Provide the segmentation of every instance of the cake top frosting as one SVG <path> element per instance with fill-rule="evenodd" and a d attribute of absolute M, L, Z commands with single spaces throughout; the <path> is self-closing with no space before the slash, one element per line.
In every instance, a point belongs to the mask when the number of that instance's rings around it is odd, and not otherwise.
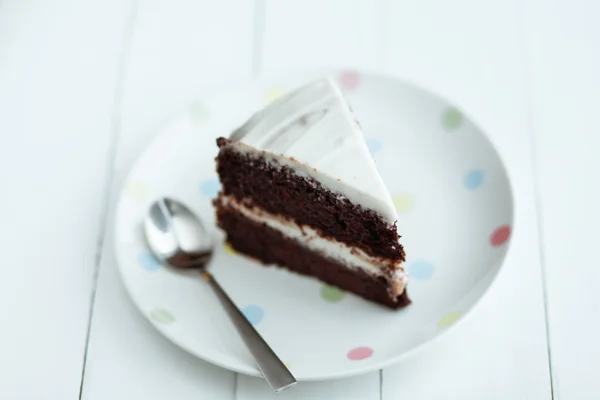
<path fill-rule="evenodd" d="M 282 97 L 254 115 L 242 126 L 232 133 L 231 140 L 242 142 L 244 151 L 259 150 L 293 168 L 302 175 L 308 175 L 321 183 L 328 189 L 338 193 L 364 208 L 373 210 L 392 225 L 398 217 L 389 193 L 378 171 L 364 139 L 362 132 L 348 104 L 337 86 L 330 79 L 323 79 L 308 84 Z"/>

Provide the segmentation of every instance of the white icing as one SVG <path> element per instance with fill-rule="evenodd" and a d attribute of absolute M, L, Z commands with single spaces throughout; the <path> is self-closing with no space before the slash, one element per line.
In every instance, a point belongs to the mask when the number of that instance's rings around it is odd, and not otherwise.
<path fill-rule="evenodd" d="M 350 269 L 357 268 L 374 275 L 378 276 L 382 275 L 382 268 L 395 268 L 389 290 L 390 294 L 394 296 L 402 294 L 406 285 L 408 277 L 399 262 L 386 261 L 370 256 L 360 249 L 352 247 L 332 239 L 323 238 L 317 231 L 305 226 L 301 228 L 293 222 L 271 214 L 261 210 L 248 208 L 229 196 L 224 196 L 221 200 L 223 205 L 232 208 L 252 221 L 263 223 L 311 250 L 337 261 Z"/>
<path fill-rule="evenodd" d="M 322 183 L 326 188 L 347 198 L 352 202 L 377 213 L 389 224 L 393 224 L 397 219 L 397 214 L 391 198 L 365 142 L 362 132 L 340 90 L 327 78 L 307 85 L 281 98 L 253 116 L 250 120 L 231 135 L 237 149 L 244 152 L 259 151 L 282 164 L 290 166 L 299 174 L 312 177 Z"/>

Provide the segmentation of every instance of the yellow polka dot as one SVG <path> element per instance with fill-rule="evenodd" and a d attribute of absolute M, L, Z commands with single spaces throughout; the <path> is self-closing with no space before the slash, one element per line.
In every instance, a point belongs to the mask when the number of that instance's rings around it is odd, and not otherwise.
<path fill-rule="evenodd" d="M 455 311 L 445 314 L 438 322 L 438 326 L 441 327 L 448 327 L 455 323 L 461 316 L 463 314 L 459 311 Z"/>
<path fill-rule="evenodd" d="M 225 242 L 224 245 L 225 252 L 229 254 L 235 255 L 236 253 L 236 252 L 228 242 Z"/>
<path fill-rule="evenodd" d="M 144 183 L 140 182 L 129 182 L 126 186 L 126 193 L 130 199 L 136 202 L 142 202 L 147 199 L 148 195 L 148 188 Z"/>
<path fill-rule="evenodd" d="M 413 207 L 413 201 L 412 196 L 404 194 L 398 194 L 393 197 L 393 202 L 395 207 L 398 212 L 405 212 L 411 210 Z"/>
<path fill-rule="evenodd" d="M 275 87 L 276 88 L 272 88 L 268 91 L 266 96 L 268 101 L 271 102 L 277 99 L 283 95 L 283 90 L 279 88 Z"/>
<path fill-rule="evenodd" d="M 283 363 L 286 367 L 286 368 L 290 369 L 290 364 L 285 362 Z"/>

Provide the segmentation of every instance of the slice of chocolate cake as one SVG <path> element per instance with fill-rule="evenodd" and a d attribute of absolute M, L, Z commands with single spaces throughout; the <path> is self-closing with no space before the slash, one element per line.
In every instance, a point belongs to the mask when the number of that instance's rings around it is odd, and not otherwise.
<path fill-rule="evenodd" d="M 215 202 L 218 224 L 226 232 L 228 241 L 235 250 L 268 264 L 276 264 L 302 274 L 309 275 L 370 300 L 395 308 L 405 306 L 410 302 L 405 291 L 407 276 L 402 266 L 404 254 L 396 227 L 397 214 L 390 196 L 370 154 L 359 126 L 338 88 L 328 80 L 321 80 L 305 86 L 280 99 L 255 115 L 228 138 L 217 139 L 220 150 L 217 160 L 217 169 L 223 188 Z"/>

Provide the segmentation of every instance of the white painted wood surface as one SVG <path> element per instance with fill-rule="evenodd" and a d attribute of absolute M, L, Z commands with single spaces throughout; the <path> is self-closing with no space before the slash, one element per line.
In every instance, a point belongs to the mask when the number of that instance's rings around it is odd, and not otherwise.
<path fill-rule="evenodd" d="M 535 0 L 528 4 L 526 13 L 530 26 L 526 43 L 532 129 L 535 135 L 536 162 L 538 174 L 539 200 L 544 243 L 543 247 L 546 281 L 553 382 L 556 399 L 600 399 L 600 382 L 597 361 L 600 357 L 600 300 L 597 294 L 600 287 L 600 269 L 596 260 L 600 221 L 600 162 L 596 152 L 600 145 L 600 120 L 598 114 L 600 99 L 600 26 L 598 22 L 600 3 L 582 0 L 567 2 Z"/>
<path fill-rule="evenodd" d="M 2 263 L 0 278 L 1 329 L 0 334 L 0 399 L 76 399 L 79 393 L 94 272 L 97 265 L 105 216 L 108 168 L 115 110 L 115 94 L 125 10 L 120 1 L 86 4 L 74 0 L 59 3 L 4 1 L 0 4 L 0 179 L 2 197 L 0 204 Z"/>
<path fill-rule="evenodd" d="M 262 399 L 274 398 L 261 380 L 240 376 L 195 359 L 161 337 L 133 307 L 118 276 L 112 250 L 112 203 L 130 166 L 154 133 L 157 125 L 202 94 L 222 84 L 271 71 L 312 66 L 344 66 L 385 72 L 419 83 L 449 98 L 468 112 L 486 130 L 505 157 L 515 185 L 518 218 L 513 257 L 490 294 L 467 321 L 436 344 L 399 365 L 351 379 L 302 384 L 276 397 L 294 399 L 551 399 L 592 399 L 600 397 L 595 361 L 600 355 L 600 303 L 594 293 L 600 286 L 600 274 L 593 263 L 594 229 L 600 222 L 598 209 L 600 164 L 593 153 L 584 153 L 599 143 L 595 108 L 600 102 L 600 29 L 597 23 L 600 7 L 594 1 L 479 1 L 473 0 L 402 2 L 387 0 L 222 1 L 158 0 L 87 2 L 2 0 L 0 6 L 0 181 L 4 190 L 0 206 L 4 229 L 0 236 L 4 252 L 4 267 L 0 272 L 0 298 L 4 323 L 0 332 L 0 399 Z"/>

